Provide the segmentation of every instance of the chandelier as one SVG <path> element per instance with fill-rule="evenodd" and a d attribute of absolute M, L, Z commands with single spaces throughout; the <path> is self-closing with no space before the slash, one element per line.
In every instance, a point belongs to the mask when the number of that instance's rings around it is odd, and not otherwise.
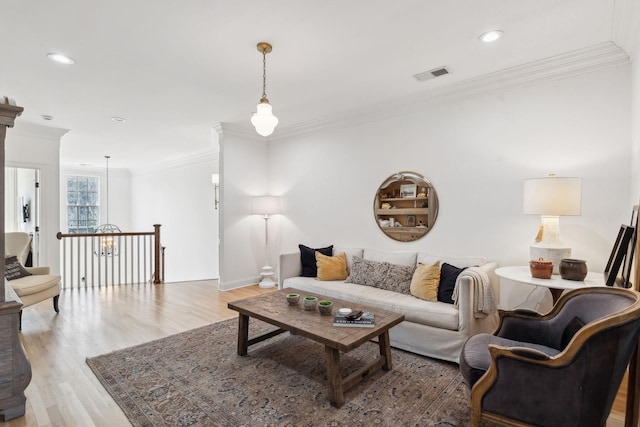
<path fill-rule="evenodd" d="M 106 160 L 106 223 L 98 226 L 95 231 L 95 234 L 108 234 L 121 233 L 119 227 L 113 224 L 109 223 L 109 162 L 110 156 L 105 156 Z M 119 254 L 118 246 L 115 237 L 117 236 L 101 236 L 99 249 L 95 254 L 99 256 L 118 256 Z"/>
<path fill-rule="evenodd" d="M 263 92 L 255 113 L 251 116 L 251 122 L 259 135 L 267 137 L 273 133 L 275 127 L 278 123 L 278 118 L 272 114 L 272 106 L 270 105 L 266 95 L 266 54 L 271 52 L 272 48 L 271 44 L 264 42 L 257 43 L 257 50 L 263 54 Z"/>

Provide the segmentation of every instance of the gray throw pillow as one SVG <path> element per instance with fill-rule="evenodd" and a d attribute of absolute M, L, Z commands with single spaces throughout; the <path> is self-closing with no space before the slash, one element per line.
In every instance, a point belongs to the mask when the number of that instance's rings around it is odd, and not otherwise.
<path fill-rule="evenodd" d="M 27 271 L 18 260 L 16 256 L 10 256 L 5 258 L 5 278 L 8 280 L 13 280 L 32 275 L 32 274 Z"/>

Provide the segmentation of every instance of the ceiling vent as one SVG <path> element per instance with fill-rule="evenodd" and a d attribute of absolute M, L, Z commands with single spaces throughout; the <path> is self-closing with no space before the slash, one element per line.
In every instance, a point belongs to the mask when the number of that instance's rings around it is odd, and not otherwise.
<path fill-rule="evenodd" d="M 439 67 L 434 69 L 414 75 L 413 76 L 416 80 L 420 81 L 424 81 L 439 77 L 446 75 L 450 73 L 449 69 L 446 67 Z"/>

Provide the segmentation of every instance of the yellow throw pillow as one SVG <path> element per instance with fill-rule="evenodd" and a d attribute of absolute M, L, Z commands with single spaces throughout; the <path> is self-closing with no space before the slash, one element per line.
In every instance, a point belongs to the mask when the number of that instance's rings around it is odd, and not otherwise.
<path fill-rule="evenodd" d="M 440 263 L 439 261 L 430 266 L 419 263 L 413 275 L 410 287 L 410 292 L 413 296 L 430 301 L 437 301 L 438 289 L 440 278 Z"/>
<path fill-rule="evenodd" d="M 317 279 L 323 281 L 340 280 L 344 280 L 348 277 L 347 270 L 346 253 L 341 252 L 334 256 L 326 256 L 316 250 Z"/>

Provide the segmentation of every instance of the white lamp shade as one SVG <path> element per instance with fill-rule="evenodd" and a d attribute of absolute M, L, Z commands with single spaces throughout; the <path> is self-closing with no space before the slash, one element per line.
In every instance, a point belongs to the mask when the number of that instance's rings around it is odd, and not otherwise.
<path fill-rule="evenodd" d="M 265 137 L 270 135 L 274 132 L 275 127 L 278 123 L 277 117 L 273 115 L 272 110 L 272 106 L 268 103 L 262 102 L 257 105 L 256 113 L 252 114 L 251 122 L 255 128 L 258 134 Z"/>
<path fill-rule="evenodd" d="M 220 175 L 218 174 L 212 174 L 212 184 L 215 186 L 219 185 L 220 181 Z"/>
<path fill-rule="evenodd" d="M 280 202 L 279 198 L 274 196 L 260 196 L 253 198 L 252 207 L 252 213 L 259 215 L 270 215 L 277 214 L 281 213 L 281 209 Z"/>
<path fill-rule="evenodd" d="M 567 177 L 553 177 L 549 177 L 525 180 L 524 185 L 523 214 L 531 214 L 555 216 L 568 215 L 581 215 L 581 178 Z"/>

